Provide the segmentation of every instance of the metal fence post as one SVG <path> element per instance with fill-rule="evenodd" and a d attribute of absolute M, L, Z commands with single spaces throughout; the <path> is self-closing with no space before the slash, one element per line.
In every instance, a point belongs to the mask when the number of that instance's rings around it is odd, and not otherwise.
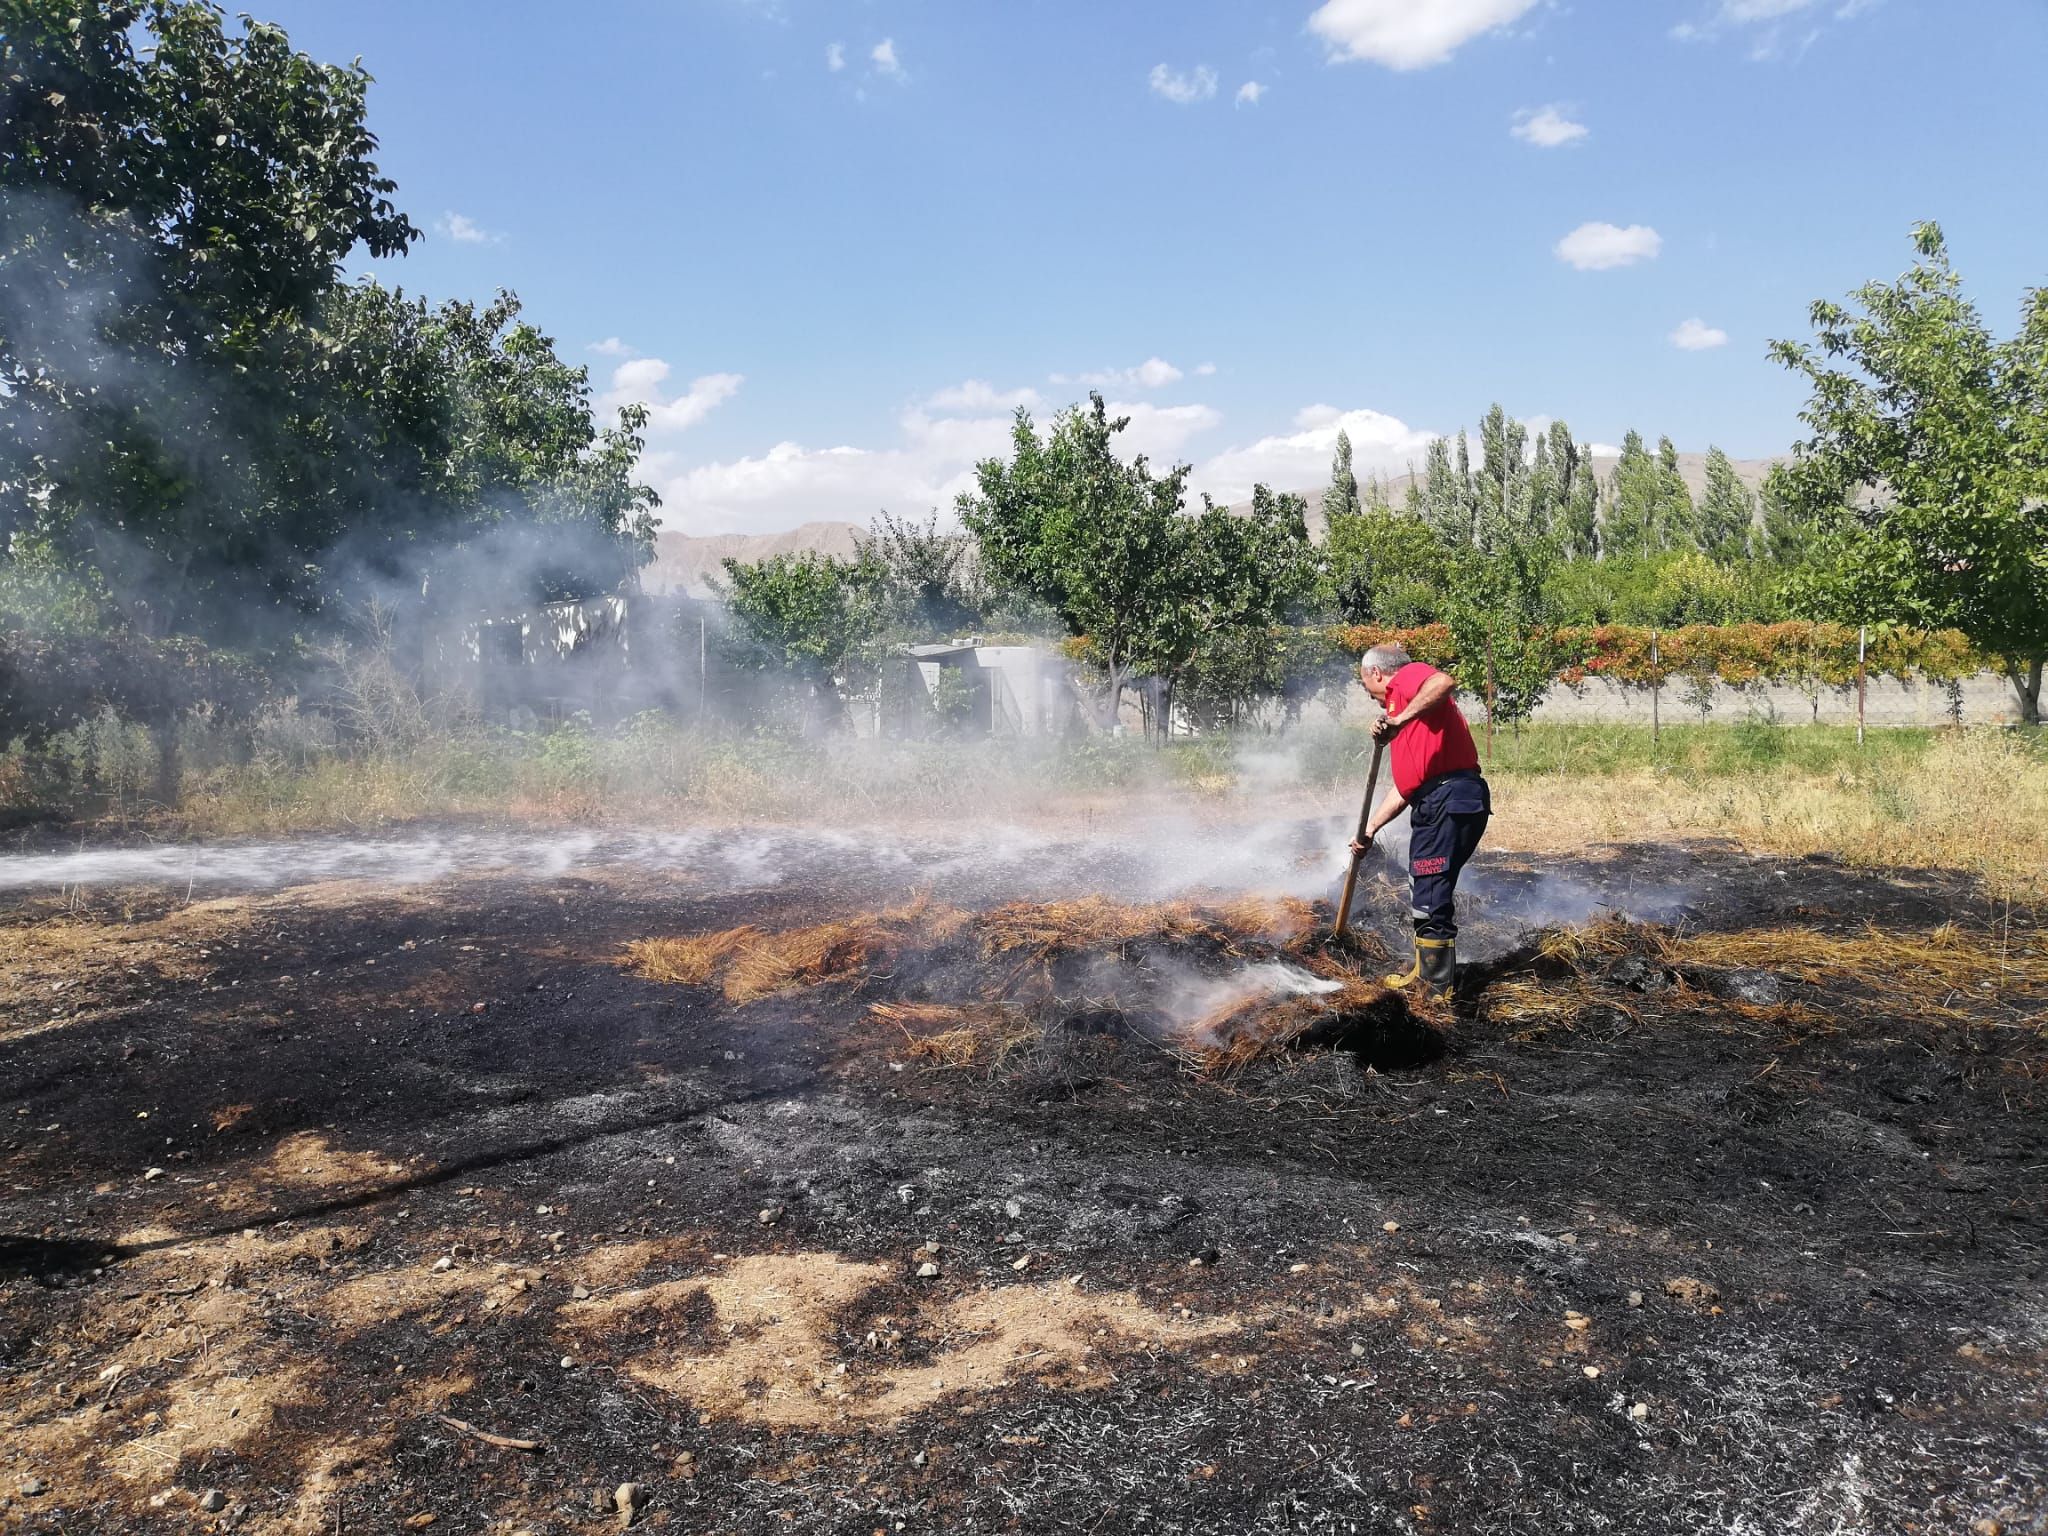
<path fill-rule="evenodd" d="M 1652 722 L 1653 748 L 1660 742 L 1660 715 L 1661 671 L 1658 630 L 1652 629 L 1650 652 L 1652 679 Z"/>
<path fill-rule="evenodd" d="M 1486 728 L 1486 749 L 1487 767 L 1491 769 L 1493 762 L 1493 744 L 1496 691 L 1494 652 L 1490 634 L 1486 640 L 1486 699 L 1487 705 Z"/>
<path fill-rule="evenodd" d="M 1857 689 L 1857 740 L 1860 748 L 1865 743 L 1865 719 L 1867 668 L 1867 626 L 1859 624 L 1859 643 L 1856 685 Z"/>

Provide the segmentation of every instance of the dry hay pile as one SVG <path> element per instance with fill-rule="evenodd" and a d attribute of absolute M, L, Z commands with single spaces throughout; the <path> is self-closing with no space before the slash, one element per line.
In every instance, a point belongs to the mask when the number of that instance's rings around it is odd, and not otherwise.
<path fill-rule="evenodd" d="M 1287 942 L 1305 935 L 1315 922 L 1315 911 L 1308 903 L 1283 899 L 1241 898 L 1218 905 L 1201 905 L 1186 901 L 1156 904 L 1123 904 L 1098 895 L 1057 902 L 1010 904 L 982 915 L 975 923 L 985 956 L 1020 956 L 1031 962 L 1045 963 L 1063 954 L 1108 950 L 1143 939 L 1184 944 L 1206 941 L 1229 951 L 1248 939 Z"/>
<path fill-rule="evenodd" d="M 693 936 L 640 941 L 628 947 L 626 966 L 653 981 L 717 987 L 735 1005 L 831 981 L 893 980 L 909 994 L 870 1004 L 869 1018 L 900 1030 L 913 1057 L 949 1067 L 992 1066 L 1064 1022 L 1077 1000 L 1072 961 L 1083 968 L 1088 1013 L 1121 1012 L 1145 1023 L 1139 1031 L 1205 1072 L 1237 1071 L 1259 1058 L 1310 1044 L 1335 1043 L 1354 1031 L 1444 1024 L 1448 1013 L 1440 1004 L 1414 1009 L 1379 979 L 1390 958 L 1378 942 L 1359 934 L 1341 949 L 1318 942 L 1328 917 L 1314 905 L 1294 898 L 1261 896 L 1139 905 L 1091 896 L 1046 903 L 1014 903 L 976 915 L 920 899 L 904 907 L 776 933 L 749 926 Z M 1169 975 L 1224 982 L 1246 975 L 1245 990 L 1191 1018 L 1162 1003 Z M 910 959 L 944 954 L 946 965 L 917 967 L 918 983 L 904 982 Z M 1270 986 L 1249 977 L 1262 964 L 1292 973 Z"/>
<path fill-rule="evenodd" d="M 922 896 L 899 908 L 780 932 L 769 932 L 750 925 L 703 935 L 636 941 L 627 947 L 626 966 L 651 980 L 688 985 L 705 985 L 717 979 L 729 1002 L 744 1004 L 785 991 L 840 979 L 859 978 L 913 949 L 933 949 L 957 933 L 972 919 L 965 911 L 937 905 Z"/>

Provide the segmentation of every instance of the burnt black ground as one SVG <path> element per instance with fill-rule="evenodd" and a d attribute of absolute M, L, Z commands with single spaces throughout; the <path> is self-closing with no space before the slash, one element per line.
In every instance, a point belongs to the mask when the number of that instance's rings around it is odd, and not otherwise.
<path fill-rule="evenodd" d="M 925 890 L 966 906 L 1074 889 L 1077 866 L 1049 859 L 1037 875 L 829 849 L 793 879 L 744 891 L 656 872 L 449 878 L 410 888 L 278 889 L 130 957 L 119 939 L 185 907 L 184 885 L 22 896 L 7 922 L 19 936 L 58 922 L 104 930 L 61 992 L 37 969 L 0 998 L 0 1397 L 90 1419 L 103 1447 L 143 1433 L 176 1371 L 101 1386 L 94 1364 L 141 1275 L 167 1320 L 224 1285 L 270 1296 L 266 1345 L 319 1362 L 317 1381 L 256 1433 L 138 1481 L 16 1445 L 0 1451 L 0 1521 L 26 1531 L 387 1530 L 429 1512 L 436 1531 L 593 1529 L 593 1493 L 645 1483 L 644 1524 L 681 1531 L 1964 1531 L 1975 1518 L 2046 1530 L 2043 1063 L 2041 1004 L 1979 989 L 1940 1034 L 1875 1014 L 1857 983 L 1778 986 L 1828 1028 L 1772 1029 L 1707 995 L 1617 967 L 1573 1024 L 1533 1032 L 1488 1012 L 1487 980 L 1536 974 L 1513 935 L 1562 880 L 1692 929 L 1926 930 L 1986 909 L 1960 878 L 1870 874 L 1695 844 L 1540 862 L 1485 854 L 1468 946 L 1481 956 L 1445 1057 L 1413 1071 L 1372 1073 L 1324 1052 L 1207 1083 L 1137 1040 L 1059 1035 L 992 1076 L 923 1066 L 863 1015 L 884 980 L 730 1007 L 712 990 L 655 986 L 617 968 L 620 946 L 645 935 L 816 922 Z M 532 1306 L 402 1312 L 340 1330 L 294 1301 L 295 1287 L 426 1266 L 465 1230 L 477 1249 L 566 1274 L 576 1253 L 628 1239 L 674 1239 L 644 1282 L 716 1272 L 722 1255 L 814 1252 L 899 1266 L 834 1339 L 859 1380 L 873 1316 L 924 1316 L 938 1297 L 1014 1283 L 1012 1233 L 1039 1268 L 1232 1327 L 1200 1350 L 1111 1350 L 1108 1383 L 1024 1382 L 882 1425 L 766 1428 L 638 1383 L 620 1367 L 654 1341 L 627 1333 L 565 1371 L 551 1279 Z M 313 1188 L 261 1185 L 280 1140 L 303 1132 L 397 1170 Z M 483 1446 L 410 1407 L 407 1384 L 459 1357 L 470 1383 L 444 1411 L 547 1446 L 538 1457 Z M 329 1231 L 328 1251 L 250 1281 L 224 1254 Z M 305 1521 L 317 1452 L 371 1426 L 380 1449 L 321 1487 Z M 944 1274 L 916 1281 L 911 1251 L 938 1239 Z M 150 1493 L 224 1491 L 218 1516 Z M 1089 885 L 1118 885 L 1113 858 L 1083 865 Z M 942 1349 L 911 1325 L 907 1351 Z"/>

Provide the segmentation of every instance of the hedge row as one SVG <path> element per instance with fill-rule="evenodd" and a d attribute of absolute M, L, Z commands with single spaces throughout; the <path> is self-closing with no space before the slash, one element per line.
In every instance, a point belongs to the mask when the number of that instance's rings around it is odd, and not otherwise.
<path fill-rule="evenodd" d="M 1647 687 L 1676 679 L 1715 680 L 1737 687 L 1774 683 L 1808 687 L 1847 687 L 1854 683 L 1858 661 L 1858 630 L 1852 625 L 1787 622 L 1685 627 L 1661 631 L 1628 626 L 1556 629 L 1539 637 L 1554 656 L 1556 679 L 1574 688 L 1593 678 L 1605 678 L 1629 687 Z M 1867 666 L 1870 675 L 1950 681 L 1971 676 L 1995 664 L 1954 630 L 1926 631 L 1889 626 L 1869 631 Z M 1399 642 L 1413 658 L 1452 671 L 1462 662 L 1448 625 L 1435 624 L 1407 630 L 1371 625 L 1336 626 L 1327 632 L 1332 645 L 1354 656 L 1380 643 Z"/>

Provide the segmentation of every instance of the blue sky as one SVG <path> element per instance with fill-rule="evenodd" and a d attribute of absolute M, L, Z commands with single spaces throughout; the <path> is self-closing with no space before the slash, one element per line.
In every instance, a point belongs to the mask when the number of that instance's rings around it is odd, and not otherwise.
<path fill-rule="evenodd" d="M 1935 217 L 1993 325 L 2009 331 L 2022 289 L 2047 281 L 2048 5 L 2039 0 L 989 0 L 608 0 L 587 5 L 469 0 L 258 0 L 304 50 L 369 66 L 380 159 L 427 238 L 378 276 L 436 299 L 510 287 L 609 399 L 644 396 L 657 407 L 647 466 L 670 526 L 686 532 L 756 531 L 949 504 L 976 456 L 1001 449 L 1014 401 L 1051 411 L 1096 383 L 1133 414 L 1136 446 L 1195 465 L 1195 484 L 1235 500 L 1258 478 L 1289 488 L 1318 483 L 1340 422 L 1366 463 L 1398 472 L 1432 434 L 1475 422 L 1490 401 L 1610 444 L 1630 427 L 1749 457 L 1783 450 L 1796 433 L 1800 391 L 1764 354 L 1769 337 L 1806 334 L 1805 306 L 1906 266 L 1910 224 Z"/>

